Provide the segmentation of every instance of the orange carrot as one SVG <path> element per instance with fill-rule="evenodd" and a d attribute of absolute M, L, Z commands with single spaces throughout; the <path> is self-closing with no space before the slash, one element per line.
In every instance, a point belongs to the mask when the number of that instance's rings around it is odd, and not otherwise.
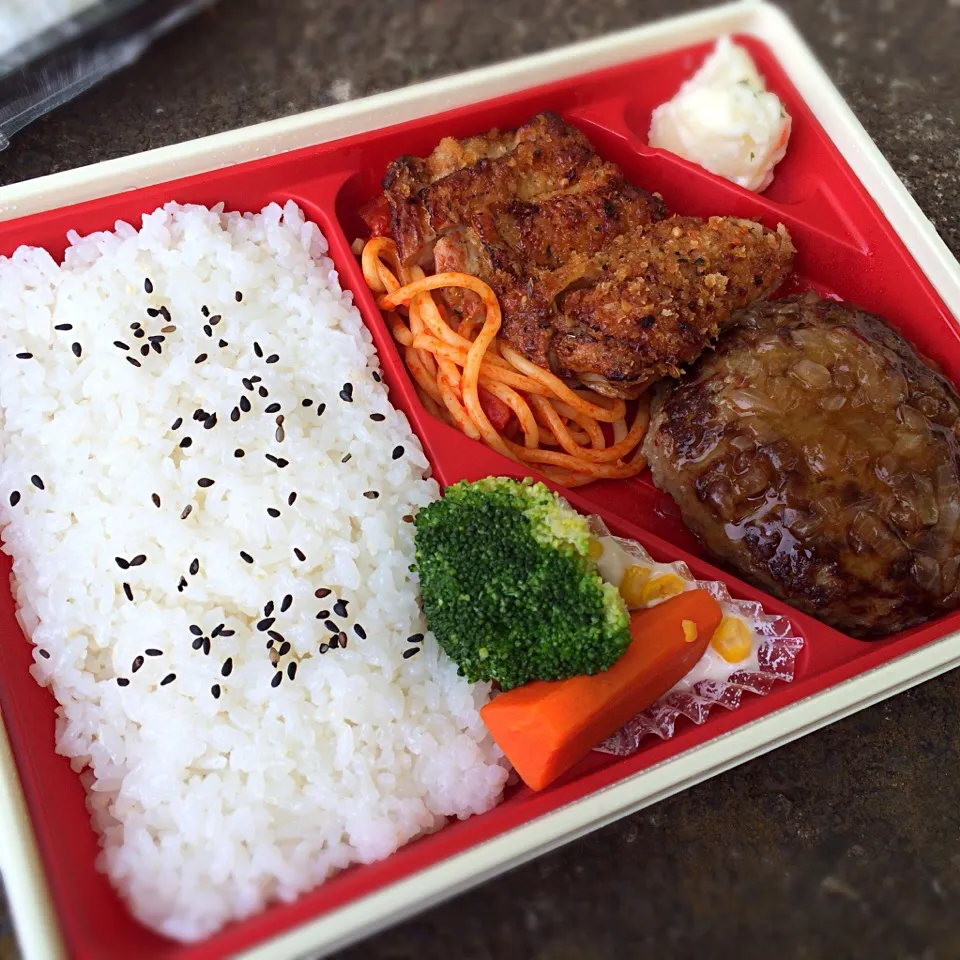
<path fill-rule="evenodd" d="M 703 590 L 692 590 L 652 607 L 632 613 L 630 627 L 633 640 L 622 658 L 605 672 L 553 682 L 536 681 L 499 695 L 480 711 L 488 730 L 527 785 L 540 791 L 676 684 L 700 660 L 723 615 L 715 599 Z"/>

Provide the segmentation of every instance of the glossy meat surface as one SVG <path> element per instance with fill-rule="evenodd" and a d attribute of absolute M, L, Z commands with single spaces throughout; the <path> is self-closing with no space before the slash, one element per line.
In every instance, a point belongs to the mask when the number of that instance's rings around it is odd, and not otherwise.
<path fill-rule="evenodd" d="M 854 637 L 876 637 L 909 627 L 960 606 L 960 398 L 952 385 L 923 361 L 908 343 L 876 316 L 810 295 L 754 306 L 738 315 L 738 325 L 674 387 L 658 389 L 645 448 L 656 484 L 675 498 L 687 524 L 711 552 L 741 572 L 746 579 Z"/>

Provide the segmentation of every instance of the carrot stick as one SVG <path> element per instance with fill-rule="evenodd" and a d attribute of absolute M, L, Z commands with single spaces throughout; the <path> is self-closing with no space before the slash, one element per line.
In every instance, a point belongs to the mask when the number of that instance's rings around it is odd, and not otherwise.
<path fill-rule="evenodd" d="M 723 615 L 718 604 L 706 591 L 692 590 L 676 596 L 656 606 L 632 613 L 630 629 L 633 640 L 622 658 L 605 672 L 553 682 L 536 681 L 499 695 L 480 711 L 489 731 L 525 783 L 534 790 L 543 789 L 638 713 L 652 704 L 686 675 L 702 656 Z"/>

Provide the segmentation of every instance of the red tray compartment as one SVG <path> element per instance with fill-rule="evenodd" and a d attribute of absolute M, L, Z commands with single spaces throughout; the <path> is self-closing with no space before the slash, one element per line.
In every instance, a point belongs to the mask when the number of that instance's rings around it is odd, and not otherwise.
<path fill-rule="evenodd" d="M 539 111 L 554 110 L 584 130 L 604 156 L 618 163 L 632 182 L 663 195 L 671 209 L 681 213 L 741 215 L 789 227 L 799 252 L 792 289 L 815 288 L 882 314 L 956 382 L 960 380 L 960 340 L 954 319 L 765 46 L 743 37 L 772 90 L 782 98 L 794 122 L 790 149 L 766 195 L 759 197 L 645 143 L 652 107 L 669 97 L 700 63 L 710 46 L 691 47 L 352 138 L 0 224 L 0 253 L 9 254 L 20 244 L 38 245 L 61 257 L 67 230 L 111 229 L 118 218 L 132 223 L 164 202 L 226 203 L 229 209 L 254 210 L 271 201 L 296 200 L 325 233 L 344 286 L 352 290 L 379 351 L 392 401 L 406 412 L 422 440 L 441 484 L 493 474 L 519 475 L 519 467 L 429 416 L 420 404 L 349 245 L 362 232 L 357 209 L 377 192 L 386 164 L 402 153 L 427 154 L 444 135 L 460 136 L 519 125 Z M 646 740 L 637 754 L 625 759 L 593 754 L 550 789 L 539 794 L 515 787 L 496 810 L 415 842 L 381 863 L 349 869 L 291 905 L 278 905 L 199 944 L 186 947 L 158 937 L 136 923 L 94 863 L 98 848 L 85 807 L 83 787 L 66 760 L 54 754 L 54 700 L 27 675 L 32 655 L 16 623 L 11 593 L 0 591 L 0 703 L 69 956 L 79 958 L 135 956 L 144 960 L 212 960 L 245 949 L 624 778 L 960 628 L 960 612 L 880 642 L 866 643 L 842 635 L 712 566 L 681 522 L 674 506 L 644 475 L 629 481 L 603 481 L 567 495 L 578 510 L 600 513 L 614 533 L 639 539 L 658 560 L 685 560 L 698 578 L 726 580 L 733 596 L 761 601 L 769 612 L 786 616 L 806 640 L 792 685 L 778 684 L 765 699 L 748 694 L 736 712 L 714 711 L 702 727 L 681 721 L 671 741 Z M 3 558 L 0 575 L 9 575 L 9 559 Z"/>

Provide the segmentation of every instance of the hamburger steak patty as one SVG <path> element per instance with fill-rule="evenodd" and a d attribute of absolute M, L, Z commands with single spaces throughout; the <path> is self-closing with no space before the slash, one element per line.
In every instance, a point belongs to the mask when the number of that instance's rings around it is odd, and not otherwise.
<path fill-rule="evenodd" d="M 685 522 L 710 552 L 740 571 L 747 580 L 854 637 L 876 637 L 916 625 L 960 605 L 960 446 L 960 398 L 954 388 L 879 318 L 851 306 L 806 295 L 752 306 L 737 315 L 738 324 L 675 385 L 661 387 L 655 397 L 645 449 L 656 485 L 676 499 Z"/>

